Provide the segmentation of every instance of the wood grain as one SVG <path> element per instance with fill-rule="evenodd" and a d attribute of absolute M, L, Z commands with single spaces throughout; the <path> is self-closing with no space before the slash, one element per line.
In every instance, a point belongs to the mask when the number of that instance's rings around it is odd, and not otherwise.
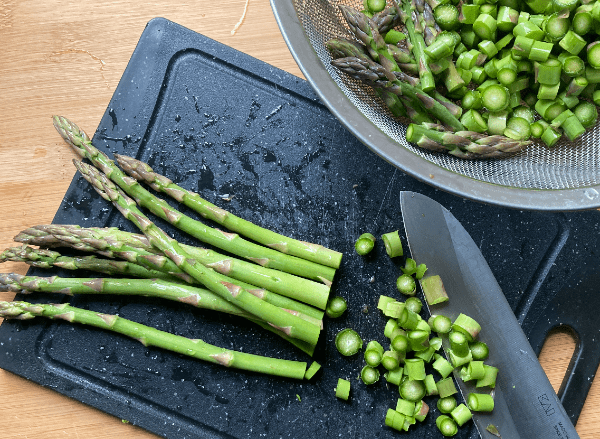
<path fill-rule="evenodd" d="M 222 0 L 218 3 L 156 0 L 143 2 L 98 0 L 62 1 L 0 0 L 0 39 L 3 54 L 0 66 L 0 162 L 0 245 L 1 249 L 14 245 L 12 237 L 25 227 L 51 222 L 75 171 L 71 161 L 75 156 L 63 143 L 52 127 L 51 115 L 58 114 L 72 118 L 88 132 L 93 133 L 103 114 L 147 22 L 156 17 L 166 18 L 298 76 L 302 75 L 282 38 L 267 0 L 249 0 L 245 19 L 235 35 L 230 34 L 244 12 L 245 0 Z M 156 436 L 120 420 L 0 369 L 0 415 L 3 439 L 27 438 L 31 439 L 110 438 L 120 435 L 129 438 L 152 438 Z M 544 347 L 540 360 L 554 387 L 558 389 L 575 346 L 571 337 L 565 334 L 551 336 Z M 597 438 L 596 426 L 600 420 L 600 387 L 595 381 L 577 426 L 581 439 Z M 28 268 L 23 264 L 7 263 L 2 266 L 2 272 L 12 271 L 24 274 Z M 0 292 L 0 300 L 11 300 L 13 295 Z"/>

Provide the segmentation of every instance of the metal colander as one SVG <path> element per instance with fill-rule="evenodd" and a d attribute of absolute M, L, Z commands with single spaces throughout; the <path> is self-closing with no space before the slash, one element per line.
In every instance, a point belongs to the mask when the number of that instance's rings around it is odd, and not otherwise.
<path fill-rule="evenodd" d="M 323 102 L 342 123 L 370 149 L 410 175 L 448 192 L 487 203 L 520 209 L 541 210 L 582 210 L 600 207 L 600 125 L 590 130 L 575 142 L 562 141 L 551 149 L 542 144 L 533 144 L 522 152 L 505 159 L 465 160 L 445 154 L 430 152 L 414 146 L 405 140 L 406 123 L 394 118 L 382 101 L 373 93 L 372 89 L 340 72 L 330 65 L 331 57 L 324 43 L 334 37 L 353 38 L 338 8 L 341 3 L 361 10 L 363 0 L 271 0 L 271 5 L 284 38 L 301 70 Z"/>

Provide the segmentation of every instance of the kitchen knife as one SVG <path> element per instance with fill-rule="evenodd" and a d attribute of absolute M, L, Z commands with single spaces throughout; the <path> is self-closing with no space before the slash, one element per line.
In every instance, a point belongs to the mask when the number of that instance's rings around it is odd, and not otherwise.
<path fill-rule="evenodd" d="M 496 437 L 486 430 L 490 424 L 496 426 L 503 439 L 571 439 L 579 437 L 549 381 L 492 272 L 476 244 L 454 216 L 437 202 L 423 195 L 412 192 L 400 192 L 400 202 L 406 237 L 412 258 L 428 267 L 426 276 L 440 275 L 450 301 L 429 307 L 430 314 L 443 314 L 454 320 L 461 312 L 476 320 L 483 327 L 478 338 L 489 346 L 490 354 L 485 363 L 497 367 L 499 372 L 494 394 L 495 406 L 491 413 L 473 413 L 473 421 L 482 439 Z M 484 392 L 469 383 L 462 382 L 457 368 L 454 373 L 460 391 L 465 399 L 469 392 Z"/>

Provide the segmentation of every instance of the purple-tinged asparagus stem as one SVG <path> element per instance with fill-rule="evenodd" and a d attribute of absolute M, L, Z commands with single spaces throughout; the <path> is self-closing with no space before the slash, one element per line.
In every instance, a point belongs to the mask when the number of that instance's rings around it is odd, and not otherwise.
<path fill-rule="evenodd" d="M 492 136 L 480 137 L 478 133 L 474 133 L 467 131 L 452 132 L 429 128 L 428 125 L 422 125 L 410 124 L 407 130 L 406 137 L 407 141 L 420 145 L 429 145 L 433 142 L 444 146 L 448 149 L 448 153 L 458 157 L 468 159 L 491 158 L 502 158 L 522 150 L 532 142 L 526 141 L 517 141 L 501 136 Z"/>
<path fill-rule="evenodd" d="M 412 44 L 412 51 L 419 67 L 419 75 L 421 82 L 420 88 L 426 92 L 433 90 L 435 87 L 435 81 L 428 64 L 429 62 L 424 50 L 426 46 L 422 33 L 419 32 L 419 20 L 413 20 L 416 16 L 411 9 L 409 3 L 405 1 L 401 7 L 398 0 L 394 0 L 394 3 L 398 11 L 403 11 L 404 22 L 408 35 L 409 39 Z"/>
<path fill-rule="evenodd" d="M 341 58 L 332 61 L 332 65 L 344 72 L 352 77 L 359 79 L 372 86 L 384 88 L 400 96 L 405 96 L 412 100 L 420 103 L 432 116 L 456 130 L 464 130 L 464 126 L 460 122 L 448 109 L 439 102 L 419 89 L 404 82 L 399 81 L 391 72 L 387 71 L 379 64 L 356 58 Z"/>
<path fill-rule="evenodd" d="M 373 15 L 372 19 L 374 23 L 375 23 L 380 34 L 383 34 L 401 24 L 401 20 L 399 15 L 398 15 L 395 7 L 388 7 L 382 11 Z"/>
<path fill-rule="evenodd" d="M 365 45 L 370 56 L 375 61 L 381 63 L 386 63 L 389 70 L 394 71 L 400 70 L 393 56 L 388 50 L 387 45 L 372 19 L 367 16 L 362 12 L 350 7 L 341 4 L 339 7 L 350 29 L 357 38 L 360 41 Z"/>

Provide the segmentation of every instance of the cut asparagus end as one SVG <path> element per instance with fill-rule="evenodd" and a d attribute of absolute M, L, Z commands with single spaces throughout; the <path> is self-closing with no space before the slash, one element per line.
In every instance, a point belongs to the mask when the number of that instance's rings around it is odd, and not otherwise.
<path fill-rule="evenodd" d="M 439 275 L 433 275 L 420 280 L 421 287 L 428 304 L 431 305 L 439 304 L 448 301 L 449 299 L 444 287 L 443 283 Z"/>

